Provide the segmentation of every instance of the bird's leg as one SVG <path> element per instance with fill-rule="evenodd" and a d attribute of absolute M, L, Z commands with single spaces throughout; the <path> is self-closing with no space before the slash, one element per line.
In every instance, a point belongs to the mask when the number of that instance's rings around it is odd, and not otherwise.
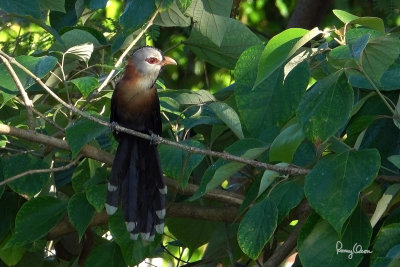
<path fill-rule="evenodd" d="M 155 145 L 159 144 L 158 138 L 159 136 L 153 132 L 154 131 L 149 130 L 150 138 L 150 143 L 151 145 Z"/>
<path fill-rule="evenodd" d="M 118 125 L 118 123 L 114 121 L 110 123 L 110 128 L 112 133 L 114 133 L 118 134 L 118 130 L 116 130 L 116 128 Z"/>

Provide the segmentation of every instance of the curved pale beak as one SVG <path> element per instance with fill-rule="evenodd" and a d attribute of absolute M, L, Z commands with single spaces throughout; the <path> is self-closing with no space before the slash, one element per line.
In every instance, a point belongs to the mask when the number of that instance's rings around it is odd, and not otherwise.
<path fill-rule="evenodd" d="M 167 56 L 164 56 L 164 58 L 161 62 L 162 67 L 163 66 L 170 65 L 177 65 L 177 62 L 173 59 Z"/>

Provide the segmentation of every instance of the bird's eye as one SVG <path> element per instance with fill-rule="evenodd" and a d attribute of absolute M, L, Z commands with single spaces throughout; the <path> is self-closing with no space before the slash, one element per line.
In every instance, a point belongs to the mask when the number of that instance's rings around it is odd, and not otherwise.
<path fill-rule="evenodd" d="M 157 58 L 153 57 L 148 57 L 150 58 L 146 58 L 146 61 L 150 64 L 154 64 L 159 62 L 159 60 Z"/>

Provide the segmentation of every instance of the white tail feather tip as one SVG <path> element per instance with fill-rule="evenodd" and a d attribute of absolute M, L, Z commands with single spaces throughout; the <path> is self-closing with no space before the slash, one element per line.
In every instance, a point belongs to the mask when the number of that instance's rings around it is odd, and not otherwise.
<path fill-rule="evenodd" d="M 140 233 L 141 236 L 143 240 L 148 241 L 149 241 L 150 236 L 150 232 L 146 233 Z"/>
<path fill-rule="evenodd" d="M 165 187 L 159 189 L 159 192 L 162 194 L 166 195 L 168 190 L 167 191 L 167 186 L 163 186 Z"/>
<path fill-rule="evenodd" d="M 110 185 L 112 184 L 108 183 L 108 191 L 110 192 L 114 192 L 118 190 L 118 186 Z"/>
<path fill-rule="evenodd" d="M 164 219 L 166 212 L 166 211 L 167 210 L 164 209 L 156 211 L 156 214 L 159 219 Z"/>
<path fill-rule="evenodd" d="M 155 229 L 158 234 L 163 234 L 164 230 L 164 223 L 159 224 L 155 225 Z"/>
<path fill-rule="evenodd" d="M 117 207 L 113 206 L 110 205 L 106 203 L 105 206 L 106 211 L 108 215 L 112 215 L 117 211 Z"/>
<path fill-rule="evenodd" d="M 136 227 L 136 222 L 125 222 L 126 226 L 126 229 L 129 231 L 127 232 L 132 232 Z"/>
<path fill-rule="evenodd" d="M 137 240 L 138 238 L 138 234 L 136 234 L 130 233 L 130 239 L 133 240 Z"/>

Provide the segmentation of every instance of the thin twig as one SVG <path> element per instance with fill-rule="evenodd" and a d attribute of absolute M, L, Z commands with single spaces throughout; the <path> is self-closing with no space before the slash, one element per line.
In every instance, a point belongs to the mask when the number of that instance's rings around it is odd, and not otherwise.
<path fill-rule="evenodd" d="M 124 59 L 130 51 L 136 44 L 144 34 L 153 24 L 154 20 L 159 12 L 163 1 L 161 1 L 159 6 L 154 13 L 146 25 L 139 33 L 126 49 L 125 49 L 121 55 L 118 59 L 114 66 L 115 68 L 111 70 L 107 77 L 106 78 L 100 86 L 95 90 L 92 93 L 81 106 L 80 109 L 81 110 L 97 95 L 105 88 L 110 81 L 116 71 L 116 69 L 120 67 Z"/>
<path fill-rule="evenodd" d="M 33 104 L 31 100 L 29 98 L 19 78 L 10 63 L 4 56 L 0 56 L 4 64 L 17 87 L 21 94 L 23 98 L 26 108 L 27 106 L 28 124 L 29 128 L 32 130 L 35 128 L 34 119 L 32 111 Z"/>
<path fill-rule="evenodd" d="M 0 182 L 0 186 L 4 185 L 19 179 L 25 176 L 30 175 L 44 173 L 49 173 L 67 170 L 68 169 L 77 164 L 78 162 L 82 157 L 80 154 L 78 157 L 68 164 L 63 166 L 52 168 L 43 169 L 29 170 L 11 177 Z"/>

